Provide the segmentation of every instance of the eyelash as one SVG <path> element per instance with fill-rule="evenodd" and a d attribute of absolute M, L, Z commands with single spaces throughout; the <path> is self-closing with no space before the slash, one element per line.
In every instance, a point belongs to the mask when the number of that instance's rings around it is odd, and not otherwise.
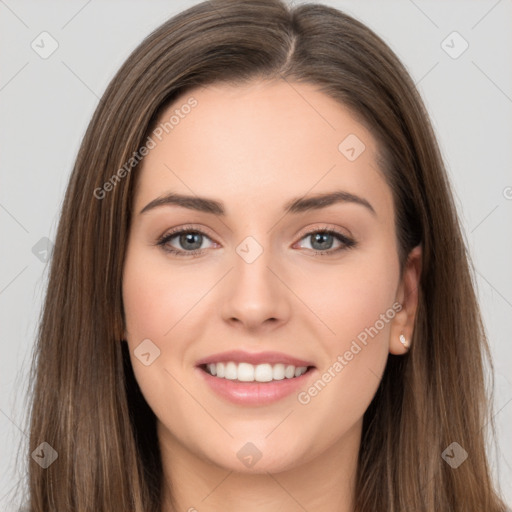
<path fill-rule="evenodd" d="M 156 245 L 161 246 L 164 251 L 179 257 L 198 257 L 203 253 L 204 249 L 198 249 L 191 251 L 186 251 L 178 250 L 174 248 L 170 248 L 166 246 L 167 243 L 178 235 L 191 233 L 200 234 L 209 238 L 208 234 L 200 229 L 186 226 L 172 231 L 159 238 Z M 343 250 L 354 248 L 357 244 L 356 241 L 342 234 L 335 230 L 324 228 L 312 230 L 303 235 L 300 240 L 317 233 L 332 235 L 343 245 L 333 250 L 319 251 L 312 250 L 315 255 L 324 256 L 330 256 L 338 253 Z"/>

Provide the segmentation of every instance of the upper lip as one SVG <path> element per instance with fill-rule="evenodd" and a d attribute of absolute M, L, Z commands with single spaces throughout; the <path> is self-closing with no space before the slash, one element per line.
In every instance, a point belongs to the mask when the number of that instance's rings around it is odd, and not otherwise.
<path fill-rule="evenodd" d="M 233 361 L 237 363 L 246 362 L 254 365 L 266 363 L 272 364 L 276 364 L 280 363 L 290 365 L 297 367 L 303 367 L 314 366 L 312 362 L 301 359 L 282 353 L 269 351 L 253 353 L 237 350 L 233 350 L 211 355 L 199 360 L 196 364 L 199 366 L 213 363 Z"/>

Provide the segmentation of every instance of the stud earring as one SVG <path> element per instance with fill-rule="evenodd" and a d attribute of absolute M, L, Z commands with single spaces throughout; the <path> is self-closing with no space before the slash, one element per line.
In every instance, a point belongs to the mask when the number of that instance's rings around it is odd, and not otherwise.
<path fill-rule="evenodd" d="M 402 333 L 399 337 L 399 339 L 403 346 L 407 349 L 409 348 L 409 345 L 403 334 Z"/>

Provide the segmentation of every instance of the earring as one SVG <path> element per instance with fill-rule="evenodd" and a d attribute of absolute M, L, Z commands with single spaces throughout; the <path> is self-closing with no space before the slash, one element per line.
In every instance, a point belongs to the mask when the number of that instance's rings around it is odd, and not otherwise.
<path fill-rule="evenodd" d="M 409 348 L 409 345 L 403 334 L 402 333 L 399 337 L 399 339 L 403 346 L 407 349 Z"/>

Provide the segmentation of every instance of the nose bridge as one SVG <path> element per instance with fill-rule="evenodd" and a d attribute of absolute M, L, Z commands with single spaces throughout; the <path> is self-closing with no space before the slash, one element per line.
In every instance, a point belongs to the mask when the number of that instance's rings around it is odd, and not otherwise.
<path fill-rule="evenodd" d="M 257 240 L 256 236 L 249 235 L 239 243 L 235 250 L 237 256 L 235 259 L 234 278 L 236 289 L 236 293 L 240 296 L 252 297 L 256 300 L 261 301 L 267 300 L 275 287 L 273 281 L 275 277 L 269 269 L 272 265 L 272 251 L 270 247 L 269 236 L 260 234 Z"/>
<path fill-rule="evenodd" d="M 255 327 L 269 319 L 284 321 L 289 312 L 288 298 L 286 293 L 287 289 L 276 276 L 274 267 L 279 268 L 279 265 L 270 246 L 270 237 L 267 232 L 258 236 L 252 235 L 246 237 L 235 247 L 234 267 L 229 282 L 229 289 L 223 315 L 226 320 L 236 319 L 248 326 Z"/>

